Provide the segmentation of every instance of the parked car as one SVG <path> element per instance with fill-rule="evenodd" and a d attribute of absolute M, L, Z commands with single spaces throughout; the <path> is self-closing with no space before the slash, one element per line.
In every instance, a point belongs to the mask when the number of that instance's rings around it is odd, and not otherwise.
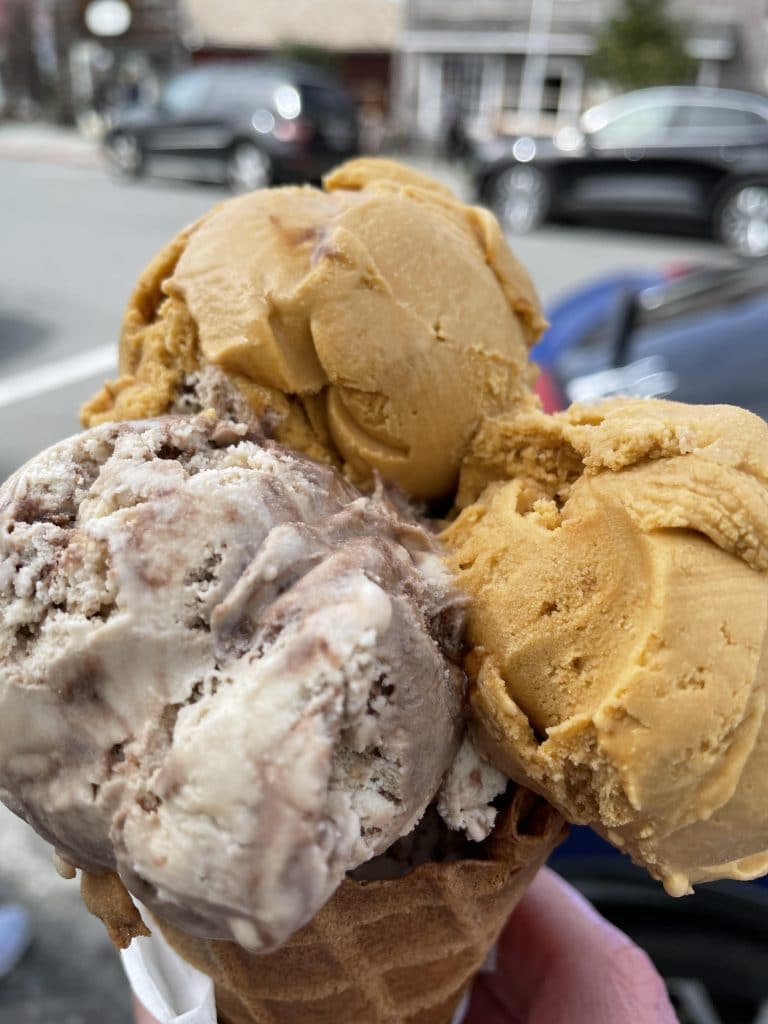
<path fill-rule="evenodd" d="M 275 182 L 317 179 L 332 166 L 356 153 L 358 144 L 358 119 L 353 101 L 333 78 L 305 65 L 264 61 L 204 63 L 169 78 L 156 104 L 131 107 L 116 112 L 103 142 L 108 160 L 122 175 L 139 176 L 150 162 L 174 163 L 176 171 L 189 176 L 226 180 L 237 190 L 260 188 Z"/>
<path fill-rule="evenodd" d="M 623 393 L 643 397 L 663 397 L 695 403 L 723 403 L 741 405 L 768 420 L 768 261 L 756 261 L 736 266 L 711 266 L 676 274 L 670 279 L 655 274 L 616 274 L 593 281 L 562 299 L 547 311 L 551 326 L 531 355 L 543 368 L 540 393 L 550 411 L 574 401 L 591 402 Z"/>
<path fill-rule="evenodd" d="M 510 231 L 528 231 L 548 217 L 589 219 L 597 216 L 647 221 L 651 218 L 707 226 L 732 249 L 748 257 L 768 254 L 768 98 L 744 92 L 700 87 L 665 87 L 634 91 L 592 108 L 583 115 L 578 126 L 563 127 L 554 137 L 498 138 L 475 150 L 475 178 L 479 199 L 491 206 Z"/>

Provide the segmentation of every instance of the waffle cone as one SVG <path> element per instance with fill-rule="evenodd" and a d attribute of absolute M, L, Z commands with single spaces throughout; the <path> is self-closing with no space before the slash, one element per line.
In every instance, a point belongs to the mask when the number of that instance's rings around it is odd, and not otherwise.
<path fill-rule="evenodd" d="M 195 938 L 154 917 L 167 941 L 184 959 L 213 979 L 220 1024 L 446 1024 L 534 875 L 565 832 L 562 819 L 546 803 L 519 788 L 483 848 L 484 859 L 425 863 L 398 880 L 360 882 L 347 879 L 315 918 L 278 951 L 267 955 L 251 954 L 232 942 Z"/>

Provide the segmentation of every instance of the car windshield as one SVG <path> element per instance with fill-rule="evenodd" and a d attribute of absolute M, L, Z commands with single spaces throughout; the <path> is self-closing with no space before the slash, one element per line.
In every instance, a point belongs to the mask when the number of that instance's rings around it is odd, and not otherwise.
<path fill-rule="evenodd" d="M 607 122 L 592 134 L 594 144 L 601 147 L 623 147 L 646 144 L 661 138 L 670 121 L 672 107 L 658 104 L 636 108 L 622 114 Z"/>
<path fill-rule="evenodd" d="M 167 113 L 178 116 L 192 113 L 201 107 L 208 93 L 210 77 L 203 69 L 186 72 L 169 80 L 162 93 L 161 100 L 161 105 Z"/>

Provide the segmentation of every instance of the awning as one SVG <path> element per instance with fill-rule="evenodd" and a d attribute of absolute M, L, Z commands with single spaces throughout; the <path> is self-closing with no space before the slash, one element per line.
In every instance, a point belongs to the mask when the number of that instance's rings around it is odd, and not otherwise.
<path fill-rule="evenodd" d="M 400 38 L 400 47 L 403 51 L 412 53 L 523 54 L 530 48 L 536 51 L 559 55 L 587 55 L 593 50 L 593 39 L 586 33 L 552 33 L 545 37 L 536 37 L 530 41 L 528 32 L 518 31 L 490 31 L 422 30 L 414 29 L 403 32 Z"/>
<path fill-rule="evenodd" d="M 184 42 L 191 47 L 211 47 L 268 50 L 285 43 L 313 45 L 337 52 L 389 52 L 396 48 L 402 22 L 402 3 L 396 0 L 327 0 L 192 0 L 179 0 Z"/>

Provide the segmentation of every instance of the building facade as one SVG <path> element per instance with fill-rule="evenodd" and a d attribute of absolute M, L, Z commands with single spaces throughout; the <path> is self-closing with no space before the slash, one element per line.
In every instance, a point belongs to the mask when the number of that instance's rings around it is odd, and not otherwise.
<path fill-rule="evenodd" d="M 0 82 L 6 95 L 7 113 L 19 117 L 52 116 L 61 121 L 77 120 L 85 129 L 88 121 L 112 106 L 156 92 L 159 81 L 184 59 L 179 40 L 176 0 L 123 0 L 112 4 L 97 0 L 0 0 Z"/>
<path fill-rule="evenodd" d="M 375 149 L 383 141 L 389 110 L 393 55 L 399 43 L 403 4 L 398 0 L 215 0 L 43 0 L 0 0 L 0 115 L 5 104 L 16 117 L 37 116 L 52 113 L 64 120 L 76 120 L 84 130 L 97 133 L 107 111 L 130 101 L 153 99 L 169 73 L 186 64 L 214 59 L 235 60 L 276 54 L 323 61 L 337 73 L 359 105 L 368 148 Z M 57 109 L 46 111 L 45 96 L 52 97 Z"/>
<path fill-rule="evenodd" d="M 99 17 L 92 18 L 88 15 L 102 6 L 98 0 L 70 0 L 70 9 L 74 5 L 75 17 L 70 26 L 69 51 L 69 64 L 76 117 L 85 128 L 90 110 L 102 116 L 110 109 L 128 102 L 147 101 L 156 98 L 162 80 L 183 63 L 185 56 L 179 40 L 179 13 L 176 0 L 125 0 L 123 5 L 129 12 L 126 29 L 113 35 L 108 31 L 109 21 L 102 25 Z M 53 5 L 58 14 L 58 32 L 63 34 L 66 29 L 60 13 L 66 5 L 57 0 Z"/>
<path fill-rule="evenodd" d="M 573 121 L 587 104 L 602 97 L 587 84 L 584 66 L 600 27 L 620 8 L 620 0 L 472 0 L 406 0 L 397 71 L 396 116 L 402 134 L 430 141 L 441 139 L 451 121 L 460 117 L 469 133 L 479 137 L 500 132 L 549 127 Z M 768 3 L 764 0 L 670 0 L 669 11 L 684 27 L 688 52 L 697 61 L 700 84 L 730 86 L 765 91 L 768 86 Z"/>
<path fill-rule="evenodd" d="M 376 151 L 382 143 L 390 113 L 390 91 L 394 55 L 401 35 L 403 9 L 400 0 L 291 0 L 219 0 L 179 0 L 181 16 L 181 37 L 192 60 L 197 62 L 213 58 L 236 59 L 240 57 L 293 54 L 301 58 L 303 48 L 307 55 L 326 59 L 358 105 L 366 149 Z"/>

